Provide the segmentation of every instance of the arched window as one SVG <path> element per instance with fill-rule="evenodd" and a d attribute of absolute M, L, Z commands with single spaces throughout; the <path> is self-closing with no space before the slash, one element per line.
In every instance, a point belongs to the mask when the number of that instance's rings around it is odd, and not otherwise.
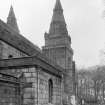
<path fill-rule="evenodd" d="M 53 83 L 51 79 L 50 78 L 48 82 L 49 86 L 49 103 L 52 103 L 53 95 Z"/>

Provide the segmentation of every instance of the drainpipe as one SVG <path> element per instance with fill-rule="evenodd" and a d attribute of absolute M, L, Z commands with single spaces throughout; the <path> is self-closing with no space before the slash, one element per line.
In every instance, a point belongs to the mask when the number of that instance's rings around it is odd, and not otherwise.
<path fill-rule="evenodd" d="M 40 67 L 38 66 L 36 67 L 37 71 L 36 69 L 37 73 L 37 105 L 39 104 L 39 98 L 38 100 L 39 96 L 38 94 L 39 86 L 39 77 Z"/>
<path fill-rule="evenodd" d="M 37 71 L 36 69 L 37 73 L 37 105 L 38 105 L 38 74 L 39 70 L 38 69 L 40 68 L 36 67 Z"/>

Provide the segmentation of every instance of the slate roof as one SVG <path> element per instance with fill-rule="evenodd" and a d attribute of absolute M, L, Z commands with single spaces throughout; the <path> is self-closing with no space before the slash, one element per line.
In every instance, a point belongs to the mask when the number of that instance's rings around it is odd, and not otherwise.
<path fill-rule="evenodd" d="M 2 40 L 7 43 L 19 50 L 30 56 L 35 55 L 37 53 L 41 52 L 41 50 L 35 45 L 25 38 L 25 37 L 18 33 L 14 31 L 14 30 L 1 20 L 0 21 L 0 40 Z"/>

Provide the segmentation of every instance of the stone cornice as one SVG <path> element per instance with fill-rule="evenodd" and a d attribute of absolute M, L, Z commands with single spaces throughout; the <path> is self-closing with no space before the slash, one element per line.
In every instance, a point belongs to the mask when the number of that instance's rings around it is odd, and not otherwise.
<path fill-rule="evenodd" d="M 69 46 L 65 44 L 66 45 L 62 44 L 62 46 L 60 43 L 59 45 L 55 45 L 51 46 L 53 45 L 49 46 L 44 46 L 42 47 L 43 51 L 45 49 L 55 49 L 58 48 L 56 49 L 61 48 L 67 48 L 72 55 L 73 55 L 73 49 L 69 47 Z"/>
<path fill-rule="evenodd" d="M 59 77 L 61 77 L 63 73 L 64 74 L 65 74 L 64 69 L 63 69 L 59 66 L 53 63 L 46 58 L 43 57 L 37 54 L 36 56 L 30 57 L 17 58 L 9 59 L 4 59 L 0 60 L 0 69 L 3 69 L 1 70 L 6 69 L 15 68 L 13 69 L 18 68 L 25 68 L 29 67 L 38 66 L 42 68 L 42 70 L 44 70 L 46 72 L 50 73 Z"/>
<path fill-rule="evenodd" d="M 51 39 L 52 39 L 65 38 L 67 38 L 70 42 L 71 44 L 71 40 L 70 35 L 67 34 L 63 35 L 55 35 L 57 34 L 54 35 L 46 33 L 45 32 L 44 36 L 46 40 Z"/>

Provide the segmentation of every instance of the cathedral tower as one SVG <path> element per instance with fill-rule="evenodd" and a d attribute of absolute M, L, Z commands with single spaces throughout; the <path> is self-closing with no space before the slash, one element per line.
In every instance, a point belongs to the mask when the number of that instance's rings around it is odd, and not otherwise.
<path fill-rule="evenodd" d="M 65 70 L 66 74 L 64 76 L 64 91 L 67 95 L 68 93 L 68 98 L 70 98 L 70 97 L 73 93 L 73 80 L 72 76 L 73 71 L 72 67 L 73 57 L 73 51 L 71 47 L 71 38 L 68 33 L 68 31 L 66 25 L 65 19 L 63 14 L 63 10 L 60 0 L 56 0 L 56 2 L 55 6 L 53 10 L 53 14 L 50 26 L 49 31 L 48 33 L 45 33 L 45 46 L 43 48 L 43 53 L 48 57 L 54 62 L 55 62 Z"/>
<path fill-rule="evenodd" d="M 7 18 L 7 22 L 8 26 L 12 28 L 14 31 L 19 33 L 20 32 L 18 27 L 16 18 L 14 12 L 13 7 L 11 6 L 8 17 Z"/>

